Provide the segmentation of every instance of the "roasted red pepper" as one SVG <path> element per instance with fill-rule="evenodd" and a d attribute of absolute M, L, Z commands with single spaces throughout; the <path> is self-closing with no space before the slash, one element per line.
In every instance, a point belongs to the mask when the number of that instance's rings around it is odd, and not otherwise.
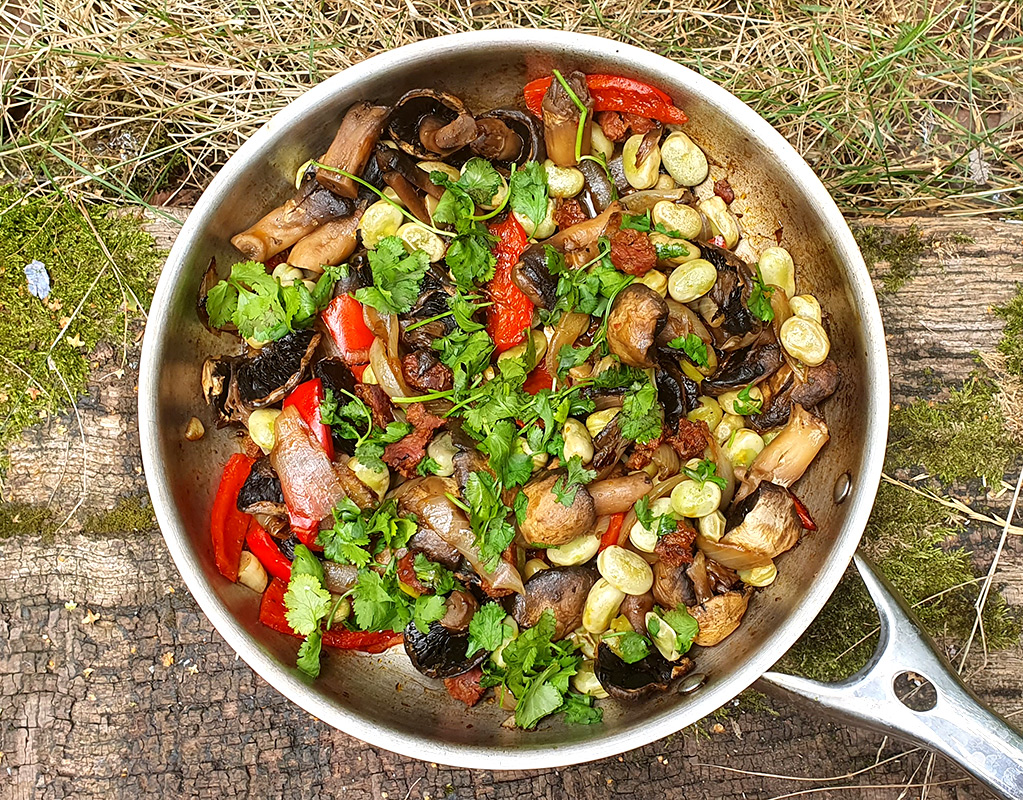
<path fill-rule="evenodd" d="M 612 111 L 629 113 L 670 124 L 683 124 L 688 121 L 686 114 L 674 105 L 669 95 L 662 91 L 642 82 L 622 76 L 596 74 L 586 76 L 587 86 L 591 95 L 595 112 Z M 542 117 L 542 101 L 554 77 L 547 77 L 532 81 L 523 88 L 527 108 L 538 117 Z"/>
<path fill-rule="evenodd" d="M 603 550 L 612 545 L 621 545 L 622 531 L 624 518 L 625 514 L 620 512 L 610 515 L 608 527 L 601 538 L 598 552 Z"/>
<path fill-rule="evenodd" d="M 527 377 L 522 388 L 531 395 L 536 395 L 540 390 L 553 388 L 553 378 L 546 369 L 545 365 L 541 361 Z"/>
<path fill-rule="evenodd" d="M 528 236 L 516 218 L 509 214 L 504 222 L 490 226 L 490 232 L 499 239 L 496 252 L 497 261 L 494 276 L 487 286 L 488 295 L 493 305 L 487 308 L 488 322 L 488 332 L 495 343 L 498 354 L 523 341 L 525 331 L 531 326 L 534 307 L 531 301 L 511 280 L 511 271 L 528 245 Z"/>
<path fill-rule="evenodd" d="M 374 340 L 374 335 L 365 323 L 362 303 L 346 293 L 334 298 L 321 313 L 321 318 L 347 364 L 360 364 L 368 362 L 368 351 Z"/>
<path fill-rule="evenodd" d="M 789 493 L 793 500 L 797 514 L 803 528 L 812 532 L 818 530 L 817 526 L 813 520 L 807 508 L 797 496 L 789 489 Z"/>
<path fill-rule="evenodd" d="M 320 412 L 320 406 L 325 396 L 322 382 L 319 378 L 315 378 L 298 385 L 284 401 L 283 408 L 294 406 L 312 431 L 317 440 L 326 452 L 329 458 L 333 461 L 334 453 L 333 443 L 330 426 L 321 423 Z"/>
<path fill-rule="evenodd" d="M 270 576 L 286 583 L 290 580 L 291 570 L 291 562 L 281 553 L 277 544 L 261 525 L 253 517 L 244 540 L 249 550 L 259 561 Z"/>
<path fill-rule="evenodd" d="M 323 642 L 325 646 L 349 650 L 356 650 L 372 653 L 380 653 L 395 645 L 400 644 L 403 640 L 402 634 L 391 631 L 377 632 L 350 631 L 342 628 L 323 631 Z M 264 592 L 261 602 L 259 616 L 260 622 L 277 631 L 294 636 L 298 636 L 287 622 L 284 596 L 287 590 L 287 582 L 279 579 L 275 578 Z"/>
<path fill-rule="evenodd" d="M 242 548 L 251 517 L 237 509 L 237 501 L 241 489 L 248 477 L 255 459 L 242 454 L 235 454 L 229 460 L 224 469 L 211 512 L 210 530 L 216 565 L 222 575 L 232 581 L 237 580 Z"/>

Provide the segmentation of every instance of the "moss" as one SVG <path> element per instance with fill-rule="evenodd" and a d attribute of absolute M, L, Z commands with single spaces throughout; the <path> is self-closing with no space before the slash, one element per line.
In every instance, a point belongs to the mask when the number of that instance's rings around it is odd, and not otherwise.
<path fill-rule="evenodd" d="M 950 391 L 948 400 L 940 402 L 919 400 L 904 408 L 894 410 L 891 418 L 888 459 L 889 467 L 921 467 L 930 474 L 949 484 L 984 477 L 994 487 L 1004 475 L 1016 450 L 995 397 L 998 390 L 994 384 L 982 378 L 972 378 L 961 387 Z"/>
<path fill-rule="evenodd" d="M 739 713 L 767 714 L 773 716 L 779 716 L 767 696 L 754 689 L 746 689 L 726 705 L 718 709 L 709 716 L 718 719 L 723 719 Z"/>
<path fill-rule="evenodd" d="M 888 270 L 884 274 L 882 280 L 882 293 L 894 294 L 918 273 L 921 258 L 929 242 L 925 241 L 916 225 L 912 225 L 906 232 L 900 233 L 881 226 L 862 226 L 854 229 L 854 234 L 868 269 L 873 273 L 879 263 L 888 263 Z"/>
<path fill-rule="evenodd" d="M 113 510 L 88 517 L 84 522 L 83 529 L 85 533 L 97 535 L 113 535 L 150 530 L 156 526 L 155 515 L 148 495 L 143 494 L 121 498 Z"/>
<path fill-rule="evenodd" d="M 0 371 L 0 450 L 27 425 L 65 408 L 85 390 L 88 369 L 87 354 L 103 337 L 117 342 L 124 335 L 124 316 L 138 314 L 132 293 L 148 308 L 162 254 L 156 250 L 154 241 L 137 219 L 110 213 L 114 207 L 100 204 L 87 209 L 95 235 L 81 210 L 57 194 L 28 199 L 12 186 L 1 186 L 0 191 L 0 311 L 0 353 L 3 365 Z M 49 297 L 42 301 L 29 293 L 23 267 L 33 260 L 43 261 L 53 285 Z M 107 247 L 117 269 L 111 266 L 95 234 Z M 66 324 L 66 333 L 56 341 Z"/>
<path fill-rule="evenodd" d="M 45 506 L 20 503 L 0 503 L 0 540 L 16 537 L 40 535 L 44 541 L 52 541 L 55 515 L 51 509 Z"/>
<path fill-rule="evenodd" d="M 1006 357 L 1006 366 L 1009 372 L 1017 377 L 1023 379 L 1023 284 L 1017 284 L 1015 296 L 1005 306 L 993 308 L 994 313 L 1006 322 L 1002 337 L 997 347 L 998 351 Z"/>
<path fill-rule="evenodd" d="M 942 506 L 892 484 L 882 483 L 861 546 L 913 607 L 928 632 L 949 642 L 964 642 L 969 636 L 975 620 L 974 604 L 980 585 L 968 551 L 952 547 L 963 526 Z M 919 402 L 894 412 L 886 465 L 889 472 L 901 467 L 923 467 L 946 482 L 959 482 L 986 476 L 989 481 L 1000 480 L 1019 451 L 1012 445 L 994 397 L 995 387 L 976 378 L 951 391 L 946 402 Z M 846 576 L 825 608 L 781 664 L 784 669 L 826 681 L 846 677 L 865 664 L 877 643 L 878 616 L 862 583 L 854 573 Z M 1000 594 L 991 593 L 983 614 L 986 645 L 993 650 L 1006 647 L 1018 640 L 1020 628 Z"/>

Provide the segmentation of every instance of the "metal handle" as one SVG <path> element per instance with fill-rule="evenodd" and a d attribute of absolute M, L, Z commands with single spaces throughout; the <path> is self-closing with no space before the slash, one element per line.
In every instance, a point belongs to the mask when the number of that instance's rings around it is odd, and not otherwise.
<path fill-rule="evenodd" d="M 961 681 L 921 627 L 912 610 L 864 555 L 858 553 L 853 559 L 880 615 L 880 643 L 867 666 L 846 680 L 834 683 L 824 683 L 776 672 L 766 673 L 763 678 L 772 690 L 801 697 L 859 725 L 894 735 L 932 749 L 950 758 L 1005 800 L 1023 799 L 1023 735 L 987 708 Z M 895 693 L 895 679 L 907 671 L 925 677 L 935 688 L 938 702 L 926 712 L 910 709 Z"/>

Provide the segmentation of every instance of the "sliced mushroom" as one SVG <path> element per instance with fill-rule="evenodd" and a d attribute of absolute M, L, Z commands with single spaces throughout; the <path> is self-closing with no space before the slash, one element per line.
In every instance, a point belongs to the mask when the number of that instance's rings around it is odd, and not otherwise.
<path fill-rule="evenodd" d="M 575 166 L 578 162 L 576 151 L 577 138 L 580 116 L 580 111 L 572 97 L 557 79 L 554 79 L 544 97 L 542 103 L 542 114 L 544 126 L 544 138 L 549 158 L 560 167 Z M 581 103 L 585 106 L 587 113 L 581 144 L 580 154 L 584 155 L 590 152 L 592 118 L 593 114 L 593 102 L 589 93 L 585 75 L 576 71 L 566 77 L 566 82 Z"/>
<path fill-rule="evenodd" d="M 632 442 L 622 436 L 619 419 L 616 415 L 593 439 L 594 455 L 591 465 L 594 469 L 602 470 L 617 463 Z M 619 406 L 622 400 L 616 398 Z M 601 408 L 599 401 L 596 407 Z"/>
<path fill-rule="evenodd" d="M 429 89 L 416 89 L 408 92 L 399 99 L 391 116 L 388 130 L 393 140 L 405 152 L 420 159 L 430 159 L 436 155 L 447 156 L 476 139 L 476 124 L 471 114 L 460 99 L 448 93 Z"/>
<path fill-rule="evenodd" d="M 713 376 L 704 380 L 701 385 L 702 392 L 710 396 L 717 396 L 750 385 L 755 385 L 767 379 L 785 363 L 778 342 L 771 342 L 762 346 L 754 345 L 733 351 L 719 367 Z"/>
<path fill-rule="evenodd" d="M 361 204 L 351 215 L 325 223 L 306 235 L 295 244 L 288 255 L 288 263 L 297 268 L 322 272 L 325 265 L 335 266 L 340 264 L 354 252 L 357 244 L 357 227 L 362 215 L 363 208 Z"/>
<path fill-rule="evenodd" d="M 418 349 L 405 355 L 402 359 L 402 371 L 405 381 L 412 387 L 425 391 L 445 391 L 452 388 L 453 382 L 453 374 L 451 369 L 440 362 L 434 350 Z"/>
<path fill-rule="evenodd" d="M 446 612 L 439 622 L 442 626 L 450 631 L 461 631 L 466 630 L 479 605 L 475 598 L 470 593 L 460 590 L 456 590 L 451 592 L 446 601 Z"/>
<path fill-rule="evenodd" d="M 336 195 L 312 179 L 305 182 L 295 195 L 280 207 L 272 211 L 246 230 L 232 237 L 231 243 L 249 259 L 264 262 L 297 242 L 321 225 L 351 215 L 355 207 L 351 200 Z"/>
<path fill-rule="evenodd" d="M 523 628 L 534 627 L 547 609 L 554 614 L 556 625 L 554 639 L 560 639 L 580 626 L 587 596 L 598 576 L 592 568 L 583 566 L 547 569 L 536 572 L 524 583 L 525 593 L 514 598 L 511 612 L 517 623 Z"/>
<path fill-rule="evenodd" d="M 698 549 L 694 556 L 693 563 L 686 568 L 686 575 L 692 585 L 691 593 L 696 596 L 694 600 L 688 600 L 683 604 L 690 606 L 710 600 L 714 595 L 713 584 L 708 571 L 708 560 L 703 551 Z"/>
<path fill-rule="evenodd" d="M 576 167 L 583 173 L 585 180 L 585 186 L 594 211 L 598 213 L 603 212 L 617 197 L 617 192 L 604 167 L 589 160 L 582 160 Z"/>
<path fill-rule="evenodd" d="M 388 147 L 378 147 L 374 161 L 381 171 L 382 177 L 395 172 L 419 190 L 438 199 L 443 195 L 444 188 L 432 182 L 428 172 L 418 166 L 417 162 L 403 151 Z M 431 154 L 428 158 L 432 159 L 436 157 Z"/>
<path fill-rule="evenodd" d="M 787 425 L 754 460 L 744 479 L 743 484 L 736 496 L 740 500 L 752 493 L 761 482 L 768 481 L 783 487 L 793 486 L 829 439 L 828 427 L 824 422 L 798 404 L 794 404 Z"/>
<path fill-rule="evenodd" d="M 762 327 L 761 322 L 752 314 L 744 301 L 744 292 L 747 296 L 746 283 L 753 274 L 747 264 L 729 251 L 708 243 L 700 242 L 702 256 L 714 265 L 718 274 L 716 283 L 709 293 L 709 298 L 717 306 L 717 312 L 713 320 L 729 336 L 734 338 L 758 334 Z M 721 345 L 723 349 L 733 349 L 732 345 L 726 342 Z"/>
<path fill-rule="evenodd" d="M 418 671 L 430 678 L 446 678 L 462 674 L 479 665 L 490 654 L 484 650 L 477 651 L 472 657 L 466 657 L 469 636 L 467 631 L 452 632 L 437 622 L 430 624 L 427 634 L 421 633 L 414 623 L 409 623 L 404 632 L 404 646 L 412 664 Z"/>
<path fill-rule="evenodd" d="M 602 516 L 629 511 L 640 499 L 651 491 L 652 483 L 651 477 L 642 471 L 619 477 L 608 478 L 589 484 L 588 489 L 596 515 Z"/>
<path fill-rule="evenodd" d="M 793 404 L 798 404 L 805 408 L 812 408 L 835 392 L 840 378 L 840 373 L 836 363 L 829 359 L 820 366 L 805 368 L 805 377 L 798 376 L 787 364 L 777 371 L 761 388 L 765 395 L 763 413 L 747 417 L 751 427 L 760 432 L 783 426 L 788 422 Z"/>
<path fill-rule="evenodd" d="M 645 619 L 647 613 L 653 610 L 655 603 L 655 596 L 650 592 L 640 595 L 627 595 L 618 612 L 627 618 L 636 633 L 646 636 L 647 632 Z M 655 566 L 655 584 L 656 582 L 656 564 Z"/>
<path fill-rule="evenodd" d="M 320 160 L 325 165 L 338 168 L 357 176 L 361 174 L 375 148 L 391 110 L 389 106 L 375 106 L 365 102 L 358 102 L 349 108 L 344 117 L 332 143 Z M 340 195 L 354 200 L 358 193 L 356 184 L 351 178 L 318 167 L 316 177 L 319 184 Z"/>
<path fill-rule="evenodd" d="M 508 109 L 496 109 L 480 116 L 476 119 L 477 129 L 477 137 L 470 145 L 474 153 L 489 160 L 502 162 L 506 164 L 528 161 L 543 161 L 546 154 L 542 131 L 538 122 L 533 116 L 520 111 Z"/>
<path fill-rule="evenodd" d="M 430 560 L 441 564 L 449 569 L 455 568 L 461 560 L 461 555 L 457 549 L 448 543 L 432 529 L 426 526 L 420 526 L 410 539 L 407 545 L 411 551 L 424 553 Z"/>
<path fill-rule="evenodd" d="M 557 301 L 557 293 L 558 279 L 548 270 L 546 250 L 543 246 L 534 244 L 525 251 L 512 269 L 511 276 L 513 282 L 530 300 L 535 305 L 552 311 Z"/>
<path fill-rule="evenodd" d="M 562 475 L 549 475 L 544 478 L 528 483 L 522 490 L 528 501 L 524 519 L 520 526 L 521 533 L 529 544 L 562 545 L 591 529 L 596 519 L 593 500 L 586 487 L 575 487 L 575 496 L 570 506 L 563 505 L 554 492 L 554 487 Z"/>
<path fill-rule="evenodd" d="M 656 339 L 668 316 L 668 309 L 664 299 L 644 284 L 633 283 L 619 293 L 614 302 L 607 319 L 607 342 L 612 353 L 628 366 L 646 368 L 654 365 L 652 349 Z"/>
<path fill-rule="evenodd" d="M 670 566 L 662 561 L 658 561 L 653 564 L 654 583 L 652 590 L 653 597 L 663 608 L 672 609 L 693 604 L 697 601 L 698 595 L 694 590 L 693 582 L 686 570 L 692 565 Z"/>
<path fill-rule="evenodd" d="M 273 469 L 268 458 L 264 456 L 255 461 L 245 482 L 239 492 L 236 505 L 240 511 L 250 514 L 263 514 L 276 517 L 287 517 L 287 510 L 280 481 Z"/>
<path fill-rule="evenodd" d="M 595 671 L 597 679 L 610 696 L 619 699 L 635 699 L 655 692 L 667 690 L 671 682 L 691 671 L 694 663 L 686 656 L 675 662 L 668 662 L 655 649 L 643 659 L 631 664 L 626 663 L 605 642 L 600 642 L 596 648 Z"/>
<path fill-rule="evenodd" d="M 717 595 L 702 604 L 688 609 L 689 613 L 698 621 L 699 632 L 693 642 L 698 645 L 708 647 L 718 644 L 737 629 L 747 609 L 751 592 L 732 591 L 721 595 Z"/>
<path fill-rule="evenodd" d="M 685 375 L 673 360 L 665 358 L 655 376 L 658 393 L 658 399 L 664 411 L 664 424 L 667 430 L 673 432 L 677 431 L 681 420 L 699 404 L 700 389 L 696 382 Z"/>
<path fill-rule="evenodd" d="M 735 507 L 730 514 L 729 522 L 733 524 L 719 542 L 723 545 L 739 547 L 768 559 L 772 559 L 792 547 L 798 542 L 802 527 L 792 496 L 785 488 L 769 482 L 762 482 L 756 491 Z"/>

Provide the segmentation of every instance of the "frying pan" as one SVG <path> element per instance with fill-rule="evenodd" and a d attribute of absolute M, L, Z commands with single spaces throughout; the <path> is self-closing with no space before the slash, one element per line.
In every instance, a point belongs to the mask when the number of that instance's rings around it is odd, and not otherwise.
<path fill-rule="evenodd" d="M 316 86 L 283 109 L 238 150 L 211 183 L 182 228 L 159 282 L 145 335 L 139 398 L 142 450 L 149 488 L 166 542 L 190 591 L 223 638 L 269 683 L 313 715 L 366 742 L 405 755 L 456 766 L 504 770 L 549 768 L 612 756 L 674 733 L 725 704 L 772 668 L 818 614 L 854 556 L 872 506 L 882 466 L 888 422 L 889 380 L 882 324 L 870 279 L 849 229 L 826 190 L 793 148 L 757 114 L 723 89 L 682 66 L 632 46 L 578 34 L 531 30 L 505 30 L 460 34 L 420 42 L 368 59 Z M 828 312 L 833 355 L 843 375 L 838 393 L 828 401 L 826 411 L 832 439 L 798 486 L 820 529 L 779 559 L 779 579 L 756 595 L 741 627 L 718 647 L 694 650 L 697 670 L 672 691 L 632 704 L 605 703 L 603 725 L 571 726 L 555 722 L 530 733 L 501 727 L 508 713 L 489 702 L 467 712 L 437 684 L 414 671 L 400 648 L 380 656 L 333 652 L 325 657 L 321 677 L 313 683 L 294 669 L 297 641 L 258 624 L 258 595 L 221 577 L 214 566 L 207 523 L 220 467 L 238 446 L 231 430 L 213 430 L 198 443 L 187 442 L 182 435 L 190 416 L 204 414 L 199 381 L 202 361 L 232 346 L 204 330 L 194 309 L 198 285 L 211 257 L 226 265 L 240 259 L 228 240 L 292 194 L 297 167 L 325 152 L 347 107 L 357 100 L 392 101 L 412 87 L 448 89 L 477 110 L 521 106 L 522 84 L 555 68 L 630 75 L 664 88 L 691 117 L 686 131 L 706 151 L 715 171 L 729 175 L 747 244 L 754 254 L 779 240 L 795 256 L 800 291 L 814 293 Z M 1004 797 L 1023 798 L 1023 738 L 985 709 L 953 677 L 917 625 L 863 559 L 856 560 L 882 615 L 882 645 L 869 667 L 843 684 L 824 685 L 770 672 L 764 679 L 779 691 L 799 695 L 824 708 L 944 752 Z M 895 698 L 892 680 L 907 669 L 926 676 L 937 687 L 937 705 L 929 712 L 912 712 Z"/>

